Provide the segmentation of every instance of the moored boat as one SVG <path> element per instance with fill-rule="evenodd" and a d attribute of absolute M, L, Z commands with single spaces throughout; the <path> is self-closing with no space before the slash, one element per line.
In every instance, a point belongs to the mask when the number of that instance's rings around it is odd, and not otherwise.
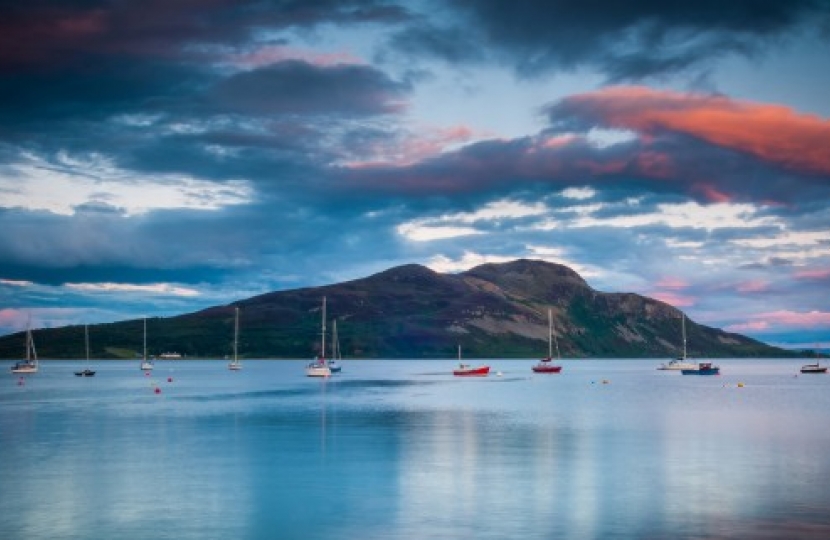
<path fill-rule="evenodd" d="M 147 333 L 146 324 L 146 318 L 144 318 L 143 323 L 143 350 L 142 361 L 139 368 L 143 371 L 150 371 L 154 369 L 154 364 L 152 360 L 148 358 L 147 353 L 146 337 Z"/>
<path fill-rule="evenodd" d="M 715 366 L 710 362 L 701 362 L 693 369 L 682 369 L 681 372 L 684 375 L 720 375 L 719 366 Z"/>
<path fill-rule="evenodd" d="M 562 366 L 553 363 L 552 358 L 552 352 L 553 344 L 555 341 L 552 330 L 552 314 L 549 308 L 548 313 L 549 330 L 548 335 L 548 356 L 542 359 L 535 365 L 531 368 L 534 373 L 558 373 L 562 371 Z M 560 358 L 558 342 L 556 344 L 557 358 Z"/>
<path fill-rule="evenodd" d="M 89 343 L 88 328 L 86 324 L 84 327 L 85 344 L 86 360 L 86 368 L 80 371 L 74 372 L 75 376 L 84 377 L 89 377 L 94 376 L 96 372 L 88 367 L 90 358 L 89 349 Z"/>
<path fill-rule="evenodd" d="M 800 369 L 800 373 L 808 373 L 812 374 L 819 373 L 826 373 L 828 368 L 826 366 L 822 366 L 817 362 L 814 364 L 809 364 L 803 365 Z"/>
<path fill-rule="evenodd" d="M 337 320 L 334 318 L 332 325 L 333 326 L 332 333 L 332 343 L 331 347 L 332 351 L 332 357 L 328 360 L 327 365 L 332 373 L 339 373 L 342 368 L 339 362 L 342 360 L 340 350 L 339 340 L 337 332 Z"/>
<path fill-rule="evenodd" d="M 30 323 L 27 323 L 26 340 L 26 359 L 15 363 L 11 368 L 11 372 L 17 374 L 28 374 L 37 373 L 39 368 L 37 356 L 31 330 Z"/>
<path fill-rule="evenodd" d="M 332 371 L 328 364 L 325 354 L 326 352 L 325 343 L 326 327 L 325 323 L 326 319 L 326 298 L 324 295 L 322 305 L 321 341 L 321 351 L 317 358 L 306 366 L 305 372 L 307 377 L 331 377 Z"/>
<path fill-rule="evenodd" d="M 242 369 L 242 364 L 238 357 L 238 344 L 239 322 L 239 308 L 235 306 L 234 333 L 233 354 L 233 358 L 228 365 L 228 369 L 232 371 L 238 371 Z"/>
<path fill-rule="evenodd" d="M 661 370 L 679 371 L 677 370 L 693 370 L 698 369 L 698 365 L 693 362 L 688 361 L 687 356 L 685 322 L 685 314 L 682 314 L 682 351 L 681 355 L 667 363 L 662 364 L 656 369 Z"/>
<path fill-rule="evenodd" d="M 459 363 L 457 368 L 453 370 L 453 376 L 487 376 L 489 372 L 490 368 L 488 365 L 483 365 L 474 367 L 461 361 L 461 348 L 459 344 L 458 349 L 458 361 Z"/>

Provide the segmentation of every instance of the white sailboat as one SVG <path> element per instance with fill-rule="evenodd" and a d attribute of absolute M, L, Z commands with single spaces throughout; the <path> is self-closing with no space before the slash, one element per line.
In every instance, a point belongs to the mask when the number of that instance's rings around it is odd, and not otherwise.
<path fill-rule="evenodd" d="M 146 322 L 146 318 L 144 318 L 143 323 L 144 327 L 143 338 L 143 353 L 142 362 L 139 368 L 144 371 L 150 371 L 154 369 L 154 363 L 147 356 L 147 352 L 146 339 L 147 333 Z"/>
<path fill-rule="evenodd" d="M 18 362 L 13 365 L 10 372 L 17 374 L 24 374 L 37 373 L 39 368 L 37 356 L 31 330 L 30 321 L 27 322 L 26 341 L 26 359 Z"/>
<path fill-rule="evenodd" d="M 319 356 L 313 361 L 306 366 L 306 375 L 310 377 L 329 377 L 332 371 L 328 365 L 325 354 L 326 350 L 326 343 L 325 339 L 326 333 L 326 298 L 324 295 L 322 305 L 322 320 L 321 343 L 321 351 Z"/>
<path fill-rule="evenodd" d="M 89 368 L 90 355 L 89 350 L 89 340 L 88 325 L 84 325 L 85 346 L 86 358 L 86 366 L 83 370 L 75 372 L 75 375 L 81 377 L 89 377 L 94 376 L 96 372 Z"/>
<path fill-rule="evenodd" d="M 682 355 L 675 359 L 674 359 L 667 363 L 661 364 L 661 366 L 656 369 L 661 370 L 694 370 L 698 369 L 698 364 L 688 361 L 687 357 L 686 342 L 685 319 L 685 314 L 682 314 Z"/>
<path fill-rule="evenodd" d="M 233 349 L 233 357 L 232 361 L 228 365 L 228 369 L 233 371 L 237 371 L 242 369 L 241 362 L 238 357 L 238 344 L 239 322 L 239 309 L 237 306 L 235 309 L 234 342 Z"/>

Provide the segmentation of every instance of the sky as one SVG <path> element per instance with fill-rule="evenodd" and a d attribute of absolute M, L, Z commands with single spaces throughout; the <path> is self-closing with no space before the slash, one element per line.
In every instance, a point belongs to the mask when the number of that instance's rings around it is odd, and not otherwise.
<path fill-rule="evenodd" d="M 781 346 L 811 348 L 830 344 L 830 0 L 635 1 L 561 0 L 391 1 L 269 0 L 0 0 L 0 335 L 25 329 L 182 314 L 272 291 L 318 286 L 361 278 L 397 265 L 419 263 L 439 272 L 457 273 L 480 264 L 530 258 L 568 265 L 602 292 L 633 292 L 668 302 L 698 322 Z"/>

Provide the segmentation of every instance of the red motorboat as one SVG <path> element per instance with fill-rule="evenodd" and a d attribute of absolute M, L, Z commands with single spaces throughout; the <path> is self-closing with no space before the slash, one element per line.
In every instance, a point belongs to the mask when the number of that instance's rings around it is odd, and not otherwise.
<path fill-rule="evenodd" d="M 460 363 L 458 368 L 454 369 L 452 373 L 456 376 L 485 376 L 489 374 L 490 367 L 485 365 L 483 366 L 473 367 L 467 364 Z"/>
<path fill-rule="evenodd" d="M 557 357 L 559 356 L 559 348 L 552 331 L 552 317 L 551 310 L 548 310 L 549 328 L 548 344 L 549 344 L 548 356 L 540 360 L 536 365 L 532 366 L 532 371 L 536 373 L 559 373 L 562 369 L 562 365 L 557 365 L 552 362 L 552 352 L 553 344 L 556 343 Z"/>
<path fill-rule="evenodd" d="M 487 376 L 491 367 L 487 366 L 488 365 L 474 367 L 461 361 L 461 348 L 459 344 L 458 349 L 458 358 L 459 364 L 457 368 L 453 370 L 453 375 L 458 376 Z"/>

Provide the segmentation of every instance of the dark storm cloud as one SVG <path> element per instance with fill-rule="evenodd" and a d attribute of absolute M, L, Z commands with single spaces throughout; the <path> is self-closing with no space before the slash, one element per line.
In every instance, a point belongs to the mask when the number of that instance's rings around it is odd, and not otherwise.
<path fill-rule="evenodd" d="M 601 0 L 539 0 L 519 2 L 507 0 L 482 0 L 473 2 L 461 1 L 451 2 L 456 17 L 440 24 L 427 19 L 398 34 L 394 41 L 396 46 L 410 52 L 424 52 L 453 61 L 482 59 L 488 50 L 498 58 L 513 65 L 518 73 L 529 76 L 551 71 L 591 67 L 601 70 L 612 80 L 635 80 L 650 76 L 676 72 L 698 65 L 705 68 L 708 60 L 728 54 L 752 55 L 761 51 L 772 40 L 780 39 L 805 26 L 827 24 L 830 6 L 825 0 L 799 0 L 788 2 L 773 0 L 741 0 L 729 2 L 706 0 L 699 2 L 663 2 L 651 0 L 639 0 L 631 2 L 609 2 Z"/>
<path fill-rule="evenodd" d="M 247 114 L 344 114 L 367 115 L 394 112 L 401 108 L 400 99 L 408 88 L 405 84 L 394 82 L 381 72 L 371 67 L 350 65 L 326 67 L 317 67 L 301 61 L 287 61 L 256 70 L 237 74 L 222 81 L 215 87 L 212 93 L 218 103 L 216 107 Z"/>
<path fill-rule="evenodd" d="M 138 2 L 124 2 L 113 0 L 32 0 L 24 2 L 5 0 L 0 3 L 0 65 L 7 73 L 10 69 L 35 70 L 60 65 L 81 67 L 96 55 L 124 55 L 175 58 L 194 54 L 189 45 L 232 45 L 244 42 L 256 31 L 264 29 L 278 30 L 293 27 L 311 27 L 326 23 L 340 24 L 365 22 L 388 23 L 404 20 L 409 16 L 404 8 L 381 1 L 367 0 L 194 0 L 145 0 Z"/>

